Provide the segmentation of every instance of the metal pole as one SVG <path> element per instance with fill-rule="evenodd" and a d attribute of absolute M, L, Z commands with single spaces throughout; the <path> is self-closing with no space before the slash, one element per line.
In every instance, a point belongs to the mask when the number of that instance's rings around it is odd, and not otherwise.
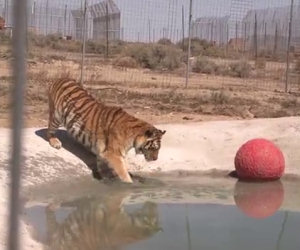
<path fill-rule="evenodd" d="M 109 35 L 108 30 L 109 26 L 108 19 L 108 5 L 106 1 L 106 58 L 108 58 L 109 42 Z"/>
<path fill-rule="evenodd" d="M 151 26 L 150 19 L 148 19 L 148 33 L 149 37 L 148 40 L 150 44 L 151 42 Z"/>
<path fill-rule="evenodd" d="M 267 39 L 267 24 L 265 21 L 264 26 L 264 48 L 266 51 Z"/>
<path fill-rule="evenodd" d="M 6 27 L 8 24 L 8 18 L 9 14 L 8 13 L 8 0 L 5 0 L 4 5 L 4 16 Z"/>
<path fill-rule="evenodd" d="M 185 87 L 187 88 L 189 80 L 190 63 L 191 46 L 191 29 L 192 13 L 192 0 L 190 0 L 189 12 L 189 16 L 188 33 L 188 45 L 187 62 L 186 78 Z"/>
<path fill-rule="evenodd" d="M 80 81 L 81 85 L 83 84 L 83 80 L 84 66 L 85 53 L 86 41 L 86 20 L 87 4 L 87 0 L 85 0 L 84 4 L 83 21 L 83 26 L 82 39 L 83 37 L 82 44 L 82 51 L 81 66 L 81 70 Z"/>
<path fill-rule="evenodd" d="M 274 42 L 273 56 L 275 57 L 277 53 L 277 48 L 278 34 L 278 24 L 276 23 L 275 31 Z"/>
<path fill-rule="evenodd" d="M 20 203 L 20 190 L 21 168 L 22 139 L 23 117 L 24 97 L 26 78 L 26 66 L 25 62 L 26 58 L 26 41 L 27 29 L 26 14 L 27 0 L 22 1 L 14 0 L 13 31 L 13 54 L 14 58 L 12 66 L 13 66 L 14 86 L 12 94 L 12 99 L 15 103 L 12 107 L 12 147 L 10 169 L 10 200 L 9 207 L 10 211 L 8 224 L 9 226 L 8 245 L 7 249 L 12 250 L 19 250 L 19 225 Z"/>
<path fill-rule="evenodd" d="M 182 16 L 182 50 L 184 50 L 184 7 L 182 4 L 182 14 L 181 12 Z"/>
<path fill-rule="evenodd" d="M 64 18 L 64 34 L 62 35 L 66 36 L 67 32 L 66 33 L 67 19 L 67 5 L 65 5 Z"/>
<path fill-rule="evenodd" d="M 292 32 L 292 28 L 293 14 L 293 10 L 294 0 L 291 0 L 290 16 L 289 25 L 288 37 L 287 52 L 287 56 L 286 75 L 285 92 L 289 91 L 288 90 L 289 73 L 290 61 L 290 48 Z"/>
<path fill-rule="evenodd" d="M 257 41 L 258 43 L 257 38 L 257 15 L 255 12 L 255 16 L 254 31 L 254 47 L 255 59 L 257 59 L 258 53 L 258 46 Z"/>
<path fill-rule="evenodd" d="M 45 31 L 45 35 L 49 34 L 48 33 L 48 0 L 46 2 L 46 20 Z"/>

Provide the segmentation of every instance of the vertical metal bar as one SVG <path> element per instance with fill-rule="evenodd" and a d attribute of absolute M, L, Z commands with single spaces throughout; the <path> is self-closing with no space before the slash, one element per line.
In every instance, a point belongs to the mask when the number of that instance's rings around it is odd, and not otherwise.
<path fill-rule="evenodd" d="M 289 25 L 288 37 L 287 52 L 286 72 L 286 76 L 285 91 L 286 93 L 288 90 L 289 72 L 290 64 L 290 48 L 292 32 L 292 26 L 293 16 L 293 12 L 294 0 L 291 0 L 290 16 Z"/>
<path fill-rule="evenodd" d="M 48 35 L 48 0 L 46 2 L 46 20 L 45 31 L 45 35 Z"/>
<path fill-rule="evenodd" d="M 84 66 L 85 53 L 86 43 L 86 21 L 87 5 L 87 0 L 85 0 L 84 5 L 83 19 L 82 36 L 82 53 L 81 64 L 81 68 L 80 83 L 83 84 L 83 80 Z"/>
<path fill-rule="evenodd" d="M 182 4 L 182 48 L 184 51 L 184 42 L 185 32 L 184 25 L 185 27 L 184 22 L 184 7 Z"/>
<path fill-rule="evenodd" d="M 155 29 L 153 29 L 152 32 L 152 38 L 154 44 L 155 42 Z"/>
<path fill-rule="evenodd" d="M 254 47 L 255 59 L 257 59 L 258 53 L 258 46 L 257 41 L 258 43 L 257 38 L 257 15 L 255 12 L 255 16 L 254 31 Z"/>
<path fill-rule="evenodd" d="M 5 0 L 4 5 L 4 16 L 6 27 L 8 24 L 8 18 L 9 14 L 8 13 L 8 0 Z"/>
<path fill-rule="evenodd" d="M 235 44 L 234 42 L 235 46 L 235 49 L 237 52 L 238 48 L 238 40 L 237 42 L 238 38 L 238 23 L 236 20 L 235 34 Z"/>
<path fill-rule="evenodd" d="M 109 51 L 108 53 L 109 47 L 109 35 L 108 31 L 109 27 L 109 23 L 108 18 L 109 18 L 108 14 L 109 16 L 108 9 L 108 4 L 106 1 L 106 58 L 108 58 L 108 55 Z"/>
<path fill-rule="evenodd" d="M 36 18 L 36 1 L 34 1 L 33 6 L 33 23 L 34 31 L 38 30 L 37 29 Z"/>
<path fill-rule="evenodd" d="M 228 45 L 229 39 L 229 25 L 227 21 L 226 28 L 226 56 L 228 56 L 229 44 Z"/>
<path fill-rule="evenodd" d="M 243 47 L 243 51 L 245 54 L 246 50 L 246 46 L 247 32 L 247 24 L 245 21 L 244 25 L 245 23 L 244 28 L 244 32 Z"/>
<path fill-rule="evenodd" d="M 10 188 L 10 199 L 9 208 L 10 210 L 8 226 L 9 224 L 8 249 L 13 250 L 19 250 L 19 223 L 20 201 L 20 191 L 21 167 L 22 139 L 23 117 L 24 96 L 26 79 L 26 66 L 25 62 L 26 56 L 26 46 L 27 24 L 26 19 L 27 1 L 25 0 L 21 1 L 15 0 L 13 2 L 14 6 L 13 25 L 13 55 L 14 59 L 12 64 L 13 68 L 13 76 L 14 86 L 12 94 L 12 99 L 15 103 L 12 107 L 12 145 L 10 173 L 10 179 L 11 183 Z"/>
<path fill-rule="evenodd" d="M 265 21 L 264 26 L 264 48 L 266 51 L 267 39 L 267 24 Z"/>
<path fill-rule="evenodd" d="M 273 56 L 275 57 L 277 53 L 277 48 L 278 44 L 277 46 L 278 38 L 278 25 L 276 21 L 275 33 L 274 38 L 274 43 Z"/>
<path fill-rule="evenodd" d="M 67 4 L 65 5 L 64 18 L 64 34 L 62 35 L 66 36 L 67 33 L 66 30 L 67 23 L 66 25 L 67 21 Z"/>
<path fill-rule="evenodd" d="M 188 46 L 187 61 L 186 78 L 185 87 L 187 88 L 189 80 L 190 63 L 191 46 L 191 29 L 192 13 L 192 0 L 190 0 L 189 13 L 189 17 L 188 34 Z"/>
<path fill-rule="evenodd" d="M 148 42 L 151 43 L 151 23 L 149 18 L 148 20 L 148 33 L 149 37 L 148 38 Z"/>

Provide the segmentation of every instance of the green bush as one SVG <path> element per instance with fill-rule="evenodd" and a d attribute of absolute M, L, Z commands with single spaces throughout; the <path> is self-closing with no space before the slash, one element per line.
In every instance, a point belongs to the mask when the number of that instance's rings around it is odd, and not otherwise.
<path fill-rule="evenodd" d="M 157 43 L 163 45 L 173 45 L 172 41 L 170 39 L 166 38 L 162 38 L 158 40 Z"/>
<path fill-rule="evenodd" d="M 104 54 L 106 50 L 106 45 L 104 43 L 92 41 L 88 40 L 90 41 L 87 41 L 86 46 L 86 51 L 87 53 Z"/>
<path fill-rule="evenodd" d="M 192 71 L 198 73 L 211 74 L 215 74 L 217 70 L 218 67 L 217 64 L 205 57 L 197 57 L 196 61 L 193 66 L 192 69 Z"/>
<path fill-rule="evenodd" d="M 116 59 L 113 63 L 115 66 L 131 68 L 135 68 L 137 67 L 137 63 L 135 59 L 131 57 L 126 56 L 124 57 L 123 57 Z"/>
<path fill-rule="evenodd" d="M 11 40 L 10 36 L 3 31 L 0 31 L 0 42 L 3 43 L 7 43 L 11 42 Z"/>
<path fill-rule="evenodd" d="M 182 52 L 176 48 L 168 46 L 157 44 L 130 44 L 124 53 L 127 56 L 134 58 L 141 67 L 152 69 L 162 69 L 173 70 L 179 67 L 180 65 L 181 54 Z"/>
<path fill-rule="evenodd" d="M 230 71 L 231 76 L 243 78 L 246 78 L 250 76 L 251 70 L 251 66 L 248 62 L 244 61 L 240 61 L 238 62 L 234 62 L 229 65 Z"/>
<path fill-rule="evenodd" d="M 50 34 L 46 36 L 42 35 L 35 34 L 29 31 L 28 36 L 28 42 L 29 46 L 36 46 L 42 48 L 49 48 L 62 51 L 73 52 L 80 52 L 82 47 L 81 42 L 73 40 L 66 40 L 62 39 L 60 34 Z"/>
<path fill-rule="evenodd" d="M 192 38 L 191 41 L 191 55 L 194 56 L 211 56 L 215 57 L 220 56 L 224 56 L 225 54 L 225 50 L 204 39 L 194 38 Z M 184 48 L 183 46 L 184 51 L 187 51 L 188 47 L 188 38 L 184 38 L 186 39 L 179 41 L 176 45 L 178 46 L 176 47 L 182 48 L 182 43 L 184 40 Z"/>
<path fill-rule="evenodd" d="M 228 103 L 229 99 L 230 99 L 228 95 L 226 95 L 226 94 L 223 90 L 221 91 L 213 91 L 211 94 L 211 98 L 210 98 L 213 103 L 216 104 L 224 104 Z"/>

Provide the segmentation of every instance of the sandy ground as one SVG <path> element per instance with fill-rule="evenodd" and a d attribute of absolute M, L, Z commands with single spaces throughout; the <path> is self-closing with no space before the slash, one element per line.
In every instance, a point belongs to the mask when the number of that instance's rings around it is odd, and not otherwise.
<path fill-rule="evenodd" d="M 300 156 L 299 152 L 300 138 L 300 120 L 297 116 L 287 118 L 247 120 L 239 121 L 219 121 L 183 124 L 165 124 L 156 126 L 167 131 L 163 140 L 159 158 L 156 162 L 147 163 L 142 156 L 135 156 L 134 152 L 129 152 L 128 158 L 130 171 L 146 173 L 162 173 L 172 171 L 210 171 L 219 170 L 225 172 L 234 170 L 233 160 L 236 152 L 241 145 L 249 139 L 260 137 L 272 140 L 282 149 L 286 160 L 286 175 L 300 175 Z M 23 183 L 24 188 L 52 182 L 56 180 L 66 180 L 86 176 L 91 176 L 91 171 L 86 166 L 95 159 L 71 140 L 61 131 L 59 135 L 62 139 L 64 148 L 57 150 L 49 146 L 48 142 L 43 139 L 45 130 L 41 128 L 29 128 L 24 130 L 24 140 Z M 7 218 L 8 167 L 10 147 L 9 142 L 11 130 L 2 128 L 0 132 L 1 143 L 0 148 L 0 177 L 1 181 L 0 188 L 0 218 Z M 21 232 L 23 249 L 41 249 L 42 247 L 30 238 L 28 228 L 22 221 L 22 228 Z M 1 226 L 0 231 L 0 249 L 4 249 L 6 238 L 6 226 Z"/>

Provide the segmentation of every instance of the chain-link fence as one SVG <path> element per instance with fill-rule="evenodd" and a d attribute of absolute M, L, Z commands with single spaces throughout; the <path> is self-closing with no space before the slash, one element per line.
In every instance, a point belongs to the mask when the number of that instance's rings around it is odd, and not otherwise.
<path fill-rule="evenodd" d="M 121 104 L 127 109 L 141 107 L 160 111 L 159 117 L 165 110 L 171 114 L 175 111 L 189 113 L 196 112 L 208 114 L 239 115 L 244 118 L 253 117 L 275 117 L 283 115 L 289 115 L 288 111 L 300 102 L 296 99 L 284 100 L 287 96 L 268 96 L 264 103 L 279 104 L 281 110 L 266 114 L 267 109 L 259 109 L 260 104 L 257 100 L 243 99 L 248 90 L 256 90 L 250 95 L 257 95 L 259 89 L 281 92 L 300 92 L 300 0 L 294 0 L 165 0 L 40 0 L 22 1 L 0 0 L 0 73 L 1 115 L 9 112 L 13 107 L 13 128 L 12 173 L 10 245 L 11 249 L 18 249 L 17 237 L 19 205 L 19 185 L 21 157 L 21 137 L 23 105 L 23 96 L 30 116 L 43 117 L 47 110 L 47 83 L 55 78 L 67 75 L 85 81 L 90 89 L 96 90 L 100 85 L 111 86 L 125 91 L 121 95 L 114 92 L 106 97 L 105 102 Z M 232 91 L 241 87 L 245 92 L 233 93 L 230 100 L 221 92 L 215 93 L 214 90 L 224 89 Z M 7 97 L 12 79 L 14 83 L 13 100 L 11 107 Z M 237 108 L 244 105 L 249 115 Z M 28 77 L 28 89 L 23 88 Z M 209 97 L 205 90 L 213 90 Z M 12 60 L 13 70 L 8 66 Z M 252 106 L 256 106 L 256 110 L 251 110 Z M 25 35 L 27 27 L 29 36 Z M 100 95 L 106 95 L 103 90 Z M 293 114 L 300 114 L 296 110 Z M 135 102 L 130 102 L 131 97 Z"/>
<path fill-rule="evenodd" d="M 300 53 L 300 4 L 298 0 L 279 0 L 273 1 L 243 0 L 204 1 L 200 0 L 192 2 L 192 13 L 189 13 L 190 0 L 109 0 L 105 1 L 97 0 L 68 0 L 60 1 L 38 0 L 32 0 L 28 2 L 27 13 L 27 21 L 30 33 L 29 42 L 29 50 L 33 55 L 37 53 L 62 60 L 54 61 L 59 65 L 70 65 L 69 59 L 76 60 L 81 64 L 82 42 L 86 41 L 85 50 L 87 54 L 83 64 L 84 80 L 96 80 L 118 82 L 153 82 L 153 78 L 164 84 L 176 84 L 184 86 L 185 78 L 188 74 L 190 84 L 203 81 L 203 74 L 207 75 L 210 82 L 223 85 L 235 83 L 251 85 L 255 88 L 270 90 L 298 90 L 300 83 L 299 77 Z M 5 26 L 8 31 L 12 25 L 11 0 L 1 0 L 0 5 L 1 20 L 5 20 Z M 188 45 L 189 18 L 192 14 L 191 28 L 191 37 L 190 74 L 186 72 Z M 76 75 L 81 67 L 73 65 L 76 69 Z M 117 71 L 117 66 L 123 68 L 122 72 Z M 97 64 L 93 63 L 96 59 L 100 60 Z M 47 70 L 51 76 L 49 67 L 45 66 Z M 104 64 L 101 59 L 107 58 Z M 54 73 L 58 71 L 53 68 Z"/>

